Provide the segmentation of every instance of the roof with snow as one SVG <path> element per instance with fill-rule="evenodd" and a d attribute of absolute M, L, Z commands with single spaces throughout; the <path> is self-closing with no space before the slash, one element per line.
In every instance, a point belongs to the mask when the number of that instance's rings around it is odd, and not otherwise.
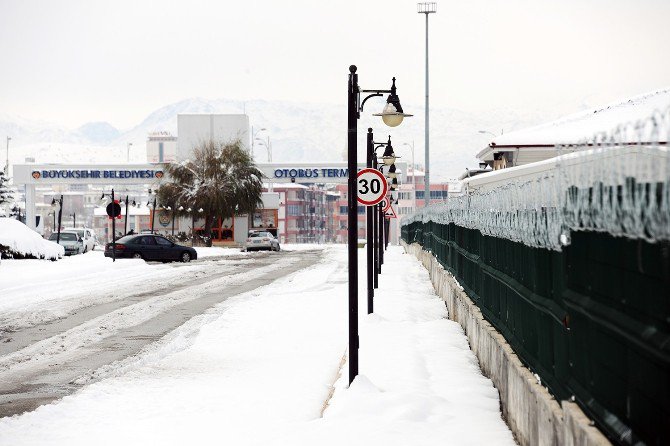
<path fill-rule="evenodd" d="M 664 112 L 670 109 L 670 88 L 666 88 L 607 105 L 607 106 L 580 112 L 566 116 L 555 121 L 501 135 L 492 140 L 488 146 L 476 155 L 481 159 L 495 148 L 550 147 L 561 144 L 574 144 L 592 137 L 600 132 L 610 132 L 618 126 L 649 118 L 656 112 Z M 659 135 L 662 139 L 667 139 L 667 135 Z"/>

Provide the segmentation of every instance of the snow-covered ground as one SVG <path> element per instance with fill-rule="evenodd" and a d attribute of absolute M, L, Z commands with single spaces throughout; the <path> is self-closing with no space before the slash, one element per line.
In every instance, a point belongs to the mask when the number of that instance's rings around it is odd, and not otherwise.
<path fill-rule="evenodd" d="M 124 298 L 130 293 L 150 292 L 159 288 L 179 284 L 202 275 L 208 266 L 199 262 L 192 263 L 175 268 L 173 264 L 149 263 L 142 260 L 120 259 L 115 262 L 105 257 L 103 251 L 97 250 L 83 254 L 64 258 L 56 262 L 41 260 L 4 260 L 0 266 L 0 327 L 9 327 L 15 329 L 59 318 L 79 308 Z M 198 256 L 203 258 L 234 255 L 248 255 L 236 249 L 210 248 L 197 248 Z"/>
<path fill-rule="evenodd" d="M 444 303 L 435 296 L 425 270 L 415 259 L 392 246 L 387 254 L 372 316 L 365 312 L 365 282 L 360 282 L 360 374 L 351 387 L 347 387 L 347 285 L 346 248 L 326 247 L 323 261 L 259 289 L 228 299 L 201 316 L 195 317 L 135 357 L 105 368 L 103 379 L 62 400 L 23 415 L 0 419 L 0 444 L 22 445 L 159 444 L 311 445 L 315 444 L 418 445 L 435 444 L 514 445 L 513 436 L 500 417 L 498 395 L 489 380 L 482 376 L 476 360 L 459 325 L 447 319 Z M 361 253 L 360 277 L 364 277 L 364 249 Z"/>

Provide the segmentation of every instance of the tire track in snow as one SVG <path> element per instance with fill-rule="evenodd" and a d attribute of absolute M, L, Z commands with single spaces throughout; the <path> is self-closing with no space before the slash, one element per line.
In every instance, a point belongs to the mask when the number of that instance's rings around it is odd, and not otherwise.
<path fill-rule="evenodd" d="M 108 364 L 131 356 L 185 322 L 228 298 L 268 284 L 282 276 L 312 265 L 320 259 L 321 251 L 298 251 L 274 257 L 272 264 L 259 265 L 254 270 L 233 276 L 220 277 L 203 284 L 190 286 L 176 292 L 150 298 L 97 317 L 67 331 L 45 339 L 0 359 L 0 393 L 0 417 L 12 415 L 35 409 L 39 406 L 56 400 L 77 390 L 82 385 L 76 383 L 78 378 Z"/>

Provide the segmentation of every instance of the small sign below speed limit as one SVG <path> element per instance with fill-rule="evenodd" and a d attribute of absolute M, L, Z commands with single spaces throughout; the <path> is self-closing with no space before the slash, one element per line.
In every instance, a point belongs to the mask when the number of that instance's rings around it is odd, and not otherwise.
<path fill-rule="evenodd" d="M 386 179 L 382 173 L 375 169 L 370 168 L 366 168 L 359 171 L 357 175 L 357 199 L 360 204 L 367 206 L 373 206 L 380 202 L 386 195 L 388 191 L 388 185 Z"/>

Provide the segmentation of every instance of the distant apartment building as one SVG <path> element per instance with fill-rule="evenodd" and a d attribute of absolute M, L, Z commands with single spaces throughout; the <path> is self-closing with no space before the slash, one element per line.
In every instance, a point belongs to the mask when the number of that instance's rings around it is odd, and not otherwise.
<path fill-rule="evenodd" d="M 172 135 L 168 132 L 160 131 L 162 132 L 154 132 L 149 134 L 146 147 L 147 151 L 147 161 L 151 163 L 171 163 L 177 161 L 177 150 L 178 138 Z"/>

